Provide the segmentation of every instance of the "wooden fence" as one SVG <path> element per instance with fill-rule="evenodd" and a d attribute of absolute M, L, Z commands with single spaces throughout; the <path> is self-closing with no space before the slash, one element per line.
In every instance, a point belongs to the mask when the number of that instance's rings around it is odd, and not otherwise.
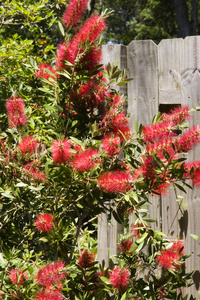
<path fill-rule="evenodd" d="M 136 119 L 138 123 L 147 124 L 151 123 L 152 119 L 159 111 L 166 112 L 178 105 L 187 105 L 191 108 L 196 107 L 200 100 L 200 36 L 194 36 L 183 39 L 176 39 L 162 40 L 157 46 L 152 40 L 140 41 L 132 41 L 128 46 L 120 45 L 103 45 L 103 64 L 112 63 L 118 63 L 119 68 L 127 70 L 128 77 L 134 77 L 134 79 L 120 90 L 127 95 L 129 99 L 128 104 L 128 111 L 131 115 L 130 121 L 132 130 Z M 187 190 L 187 194 L 182 194 L 183 198 L 183 203 L 177 202 L 173 189 L 169 190 L 168 195 L 163 197 L 150 197 L 151 204 L 149 210 L 150 217 L 157 219 L 154 228 L 161 230 L 173 239 L 178 237 L 184 239 L 185 244 L 186 254 L 192 254 L 188 260 L 186 265 L 187 271 L 191 270 L 195 270 L 193 278 L 195 284 L 190 288 L 188 288 L 186 292 L 200 298 L 198 291 L 200 288 L 200 257 L 197 256 L 200 252 L 199 242 L 195 241 L 190 234 L 200 235 L 200 187 L 193 190 Z M 119 233 L 123 233 L 123 227 L 113 220 L 108 225 L 107 216 L 105 213 L 99 217 L 98 246 L 98 260 L 104 259 L 108 266 L 110 252 L 109 254 L 108 247 L 113 255 L 117 254 L 117 240 Z M 200 159 L 200 146 L 197 146 L 192 152 L 188 154 L 188 160 L 195 160 Z M 189 123 L 192 125 L 200 123 L 200 111 L 196 111 Z"/>

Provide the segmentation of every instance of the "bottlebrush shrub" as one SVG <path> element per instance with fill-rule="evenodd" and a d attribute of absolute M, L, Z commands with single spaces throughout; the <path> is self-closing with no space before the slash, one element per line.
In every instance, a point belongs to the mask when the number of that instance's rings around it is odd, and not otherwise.
<path fill-rule="evenodd" d="M 69 299 L 73 300 L 82 299 L 160 299 L 164 298 L 175 299 L 182 297 L 179 288 L 187 286 L 192 274 L 185 271 L 184 264 L 188 254 L 184 252 L 184 243 L 178 240 L 171 243 L 158 231 L 151 229 L 150 221 L 144 220 L 149 211 L 144 208 L 148 203 L 148 195 L 162 195 L 166 193 L 169 186 L 174 185 L 182 191 L 185 184 L 193 183 L 198 186 L 200 179 L 199 173 L 200 161 L 185 162 L 185 153 L 191 150 L 200 140 L 200 130 L 198 126 L 185 130 L 184 120 L 191 115 L 189 107 L 183 107 L 156 118 L 152 124 L 141 127 L 133 133 L 130 128 L 128 117 L 124 109 L 126 100 L 123 95 L 114 91 L 112 85 L 114 80 L 116 85 L 126 84 L 130 79 L 114 65 L 109 64 L 104 68 L 100 65 L 101 51 L 101 43 L 100 36 L 106 25 L 106 14 L 90 16 L 84 23 L 80 21 L 89 1 L 84 0 L 71 0 L 66 8 L 60 28 L 65 36 L 58 46 L 55 56 L 55 63 L 51 65 L 44 62 L 34 69 L 35 83 L 44 92 L 43 101 L 39 98 L 32 102 L 21 97 L 19 89 L 18 96 L 10 96 L 6 103 L 9 129 L 0 133 L 0 246 L 0 299 Z M 118 244 L 120 253 L 107 267 L 104 262 L 98 262 L 96 254 L 101 245 L 97 245 L 97 218 L 103 211 L 113 215 L 117 221 L 124 223 L 126 235 L 121 237 Z M 128 224 L 128 214 L 133 214 L 135 224 Z M 177 129 L 183 133 L 177 135 Z M 37 61 L 31 65 L 36 66 Z"/>

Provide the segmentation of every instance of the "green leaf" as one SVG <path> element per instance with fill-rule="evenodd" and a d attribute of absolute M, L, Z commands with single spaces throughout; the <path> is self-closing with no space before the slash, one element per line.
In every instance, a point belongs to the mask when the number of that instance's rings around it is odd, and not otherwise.
<path fill-rule="evenodd" d="M 179 188 L 179 189 L 185 193 L 187 193 L 185 189 L 180 185 L 176 183 L 174 183 L 175 186 Z"/>
<path fill-rule="evenodd" d="M 147 238 L 148 234 L 146 231 L 144 234 L 140 236 L 141 237 L 137 239 L 136 242 L 138 244 L 139 244 L 145 240 Z"/>
<path fill-rule="evenodd" d="M 62 22 L 58 22 L 58 26 L 61 34 L 63 35 L 61 36 L 65 36 L 65 33 L 64 28 L 61 23 Z"/>
<path fill-rule="evenodd" d="M 12 193 L 8 190 L 7 190 L 2 193 L 0 194 L 7 198 L 12 199 L 16 198 L 11 194 Z"/>
<path fill-rule="evenodd" d="M 0 265 L 3 269 L 7 264 L 7 260 L 3 258 L 3 256 L 1 252 L 0 254 Z"/>
<path fill-rule="evenodd" d="M 198 236 L 194 234 L 190 234 L 190 236 L 196 240 L 197 242 L 198 240 Z"/>
<path fill-rule="evenodd" d="M 142 219 L 147 222 L 156 222 L 156 220 L 154 219 L 146 218 Z"/>
<path fill-rule="evenodd" d="M 106 277 L 102 276 L 100 278 L 104 283 L 109 284 L 110 284 L 110 280 Z"/>
<path fill-rule="evenodd" d="M 44 237 L 42 237 L 38 240 L 45 242 L 48 242 L 48 239 Z"/>
<path fill-rule="evenodd" d="M 138 132 L 138 123 L 136 119 L 135 121 L 135 130 L 137 134 Z"/>
<path fill-rule="evenodd" d="M 126 299 L 127 292 L 125 292 L 121 298 L 121 300 L 126 300 L 127 298 Z"/>
<path fill-rule="evenodd" d="M 29 186 L 29 189 L 35 191 L 39 191 L 43 189 L 45 187 L 41 185 L 37 187 L 31 186 Z"/>
<path fill-rule="evenodd" d="M 16 187 L 23 187 L 28 186 L 28 184 L 21 182 L 20 182 L 16 184 Z"/>

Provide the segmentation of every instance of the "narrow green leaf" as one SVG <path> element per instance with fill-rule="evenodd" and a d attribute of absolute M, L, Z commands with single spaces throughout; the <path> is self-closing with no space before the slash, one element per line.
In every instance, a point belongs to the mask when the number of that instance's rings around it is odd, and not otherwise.
<path fill-rule="evenodd" d="M 100 278 L 104 283 L 109 284 L 110 284 L 110 280 L 106 277 L 102 276 Z"/>
<path fill-rule="evenodd" d="M 58 22 L 58 26 L 61 34 L 63 35 L 61 36 L 65 36 L 65 32 L 63 27 L 61 23 L 62 22 Z"/>
<path fill-rule="evenodd" d="M 136 240 L 136 243 L 140 244 L 142 242 L 147 238 L 148 234 L 146 231 L 141 237 Z"/>
<path fill-rule="evenodd" d="M 16 187 L 23 187 L 28 186 L 26 183 L 20 182 L 16 184 Z"/>
<path fill-rule="evenodd" d="M 198 236 L 194 234 L 190 234 L 190 236 L 196 240 L 197 242 L 198 240 Z"/>
<path fill-rule="evenodd" d="M 48 239 L 44 237 L 42 237 L 38 240 L 45 242 L 48 242 Z"/>

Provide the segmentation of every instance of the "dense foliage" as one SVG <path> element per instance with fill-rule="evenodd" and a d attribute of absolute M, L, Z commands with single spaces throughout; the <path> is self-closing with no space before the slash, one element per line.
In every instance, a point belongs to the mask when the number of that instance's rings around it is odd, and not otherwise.
<path fill-rule="evenodd" d="M 108 29 L 104 34 L 106 41 L 111 41 L 115 43 L 122 43 L 126 45 L 133 40 L 139 40 L 152 39 L 155 43 L 159 43 L 163 39 L 180 37 L 185 38 L 186 36 L 195 35 L 200 33 L 200 21 L 199 23 L 200 8 L 197 1 L 189 0 L 147 0 L 135 1 L 137 0 L 130 1 L 126 0 L 122 1 L 118 0 L 91 0 L 91 6 L 94 10 L 101 11 L 104 7 L 113 10 L 113 14 L 108 19 Z"/>
<path fill-rule="evenodd" d="M 183 264 L 187 258 L 182 240 L 169 241 L 163 233 L 152 229 L 150 225 L 153 220 L 148 218 L 149 194 L 159 195 L 166 193 L 169 186 L 174 185 L 175 189 L 183 191 L 185 186 L 191 181 L 197 186 L 200 182 L 200 162 L 185 162 L 185 154 L 193 148 L 200 140 L 200 127 L 186 129 L 185 120 L 189 119 L 191 111 L 188 107 L 181 107 L 167 115 L 157 116 L 151 125 L 141 126 L 136 125 L 135 132 L 131 132 L 125 109 L 125 96 L 113 90 L 115 85 L 122 85 L 129 81 L 124 72 L 109 63 L 104 69 L 101 64 L 101 36 L 106 26 L 106 13 L 91 15 L 85 22 L 80 21 L 84 14 L 88 0 L 71 0 L 59 24 L 63 39 L 58 45 L 55 57 L 48 51 L 50 58 L 42 62 L 40 57 L 24 57 L 25 61 L 16 60 L 24 69 L 19 71 L 24 88 L 20 88 L 20 78 L 13 79 L 17 74 L 6 74 L 4 92 L 9 95 L 3 103 L 0 140 L 0 253 L 0 299 L 35 299 L 39 300 L 68 299 L 162 299 L 188 299 L 187 295 L 183 298 L 181 288 L 190 284 L 192 272 L 187 273 Z M 126 234 L 119 237 L 119 256 L 115 257 L 109 267 L 96 259 L 97 249 L 97 218 L 100 213 L 108 211 L 119 222 L 124 223 Z M 133 215 L 133 224 L 128 232 L 128 215 Z M 181 129 L 183 134 L 176 135 Z M 5 70 L 5 64 L 0 67 Z"/>

